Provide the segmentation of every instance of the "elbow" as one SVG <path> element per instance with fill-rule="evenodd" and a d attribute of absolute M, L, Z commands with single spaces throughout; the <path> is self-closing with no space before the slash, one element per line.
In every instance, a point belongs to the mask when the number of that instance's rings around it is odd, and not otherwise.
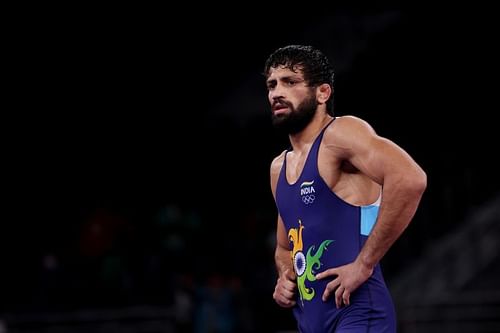
<path fill-rule="evenodd" d="M 418 179 L 417 186 L 417 187 L 423 195 L 423 193 L 427 187 L 427 177 L 426 173 L 422 170 L 420 168 L 420 172 L 417 178 Z"/>
<path fill-rule="evenodd" d="M 397 177 L 394 177 L 391 183 L 395 186 L 393 188 L 401 195 L 405 194 L 416 199 L 421 197 L 426 189 L 427 185 L 427 176 L 425 172 L 420 168 L 416 168 L 410 172 L 399 173 Z"/>
<path fill-rule="evenodd" d="M 408 177 L 406 177 L 408 188 L 411 192 L 415 193 L 416 196 L 421 197 L 425 191 L 427 187 L 427 176 L 425 172 L 421 169 L 418 169 L 412 176 Z"/>

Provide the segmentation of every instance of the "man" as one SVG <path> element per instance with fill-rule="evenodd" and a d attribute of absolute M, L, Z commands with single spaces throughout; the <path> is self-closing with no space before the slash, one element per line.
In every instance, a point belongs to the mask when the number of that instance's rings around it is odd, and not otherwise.
<path fill-rule="evenodd" d="M 276 263 L 279 275 L 273 296 L 281 307 L 292 307 L 300 332 L 396 332 L 394 307 L 378 263 L 408 225 L 414 215 L 426 186 L 426 174 L 404 150 L 389 140 L 378 136 L 368 123 L 354 116 L 333 117 L 333 70 L 324 54 L 309 46 L 292 45 L 278 49 L 267 59 L 264 70 L 272 112 L 272 124 L 288 133 L 292 149 L 285 151 L 273 160 L 270 170 L 272 191 L 278 209 Z"/>

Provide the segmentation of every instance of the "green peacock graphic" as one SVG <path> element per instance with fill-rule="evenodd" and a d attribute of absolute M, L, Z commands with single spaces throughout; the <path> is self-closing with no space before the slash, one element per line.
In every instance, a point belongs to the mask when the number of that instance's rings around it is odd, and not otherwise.
<path fill-rule="evenodd" d="M 301 220 L 299 220 L 299 228 L 291 228 L 288 233 L 289 240 L 293 243 L 292 258 L 295 272 L 297 276 L 297 282 L 300 298 L 302 302 L 312 300 L 315 295 L 315 289 L 306 286 L 306 280 L 311 282 L 316 280 L 315 275 L 315 270 L 319 269 L 321 265 L 320 259 L 329 244 L 330 245 L 334 240 L 326 240 L 322 242 L 316 252 L 314 253 L 315 249 L 315 245 L 310 246 L 305 256 L 303 250 L 302 234 L 304 227 Z"/>

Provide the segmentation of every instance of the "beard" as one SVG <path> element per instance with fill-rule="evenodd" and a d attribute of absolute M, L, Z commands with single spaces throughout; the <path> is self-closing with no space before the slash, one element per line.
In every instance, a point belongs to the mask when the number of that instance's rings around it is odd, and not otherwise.
<path fill-rule="evenodd" d="M 290 112 L 276 115 L 272 112 L 272 123 L 276 129 L 280 130 L 292 135 L 298 133 L 304 129 L 311 121 L 317 110 L 318 103 L 314 94 L 310 94 L 306 99 L 301 102 L 296 109 L 291 103 L 284 101 L 280 101 L 280 103 L 286 105 L 290 110 Z"/>

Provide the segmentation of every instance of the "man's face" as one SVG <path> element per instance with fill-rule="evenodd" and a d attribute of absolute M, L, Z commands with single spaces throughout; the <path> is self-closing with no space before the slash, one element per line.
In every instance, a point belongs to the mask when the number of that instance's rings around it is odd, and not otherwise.
<path fill-rule="evenodd" d="M 280 66 L 270 70 L 266 83 L 268 88 L 268 98 L 271 105 L 272 117 L 272 122 L 275 127 L 290 134 L 296 134 L 305 128 L 309 123 L 315 114 L 318 104 L 316 97 L 315 89 L 307 86 L 301 71 L 294 72 L 287 68 Z"/>

